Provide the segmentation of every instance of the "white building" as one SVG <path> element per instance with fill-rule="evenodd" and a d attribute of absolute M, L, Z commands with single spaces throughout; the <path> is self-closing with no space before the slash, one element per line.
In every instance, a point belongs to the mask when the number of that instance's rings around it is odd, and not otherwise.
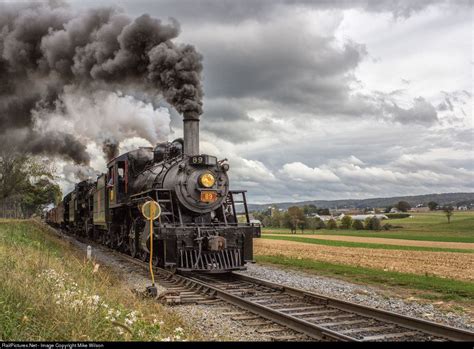
<path fill-rule="evenodd" d="M 363 221 L 367 218 L 370 217 L 370 218 L 375 216 L 377 218 L 381 220 L 389 219 L 388 218 L 386 215 L 382 214 L 367 214 L 365 215 L 355 215 L 351 216 L 353 220 L 358 220 Z"/>

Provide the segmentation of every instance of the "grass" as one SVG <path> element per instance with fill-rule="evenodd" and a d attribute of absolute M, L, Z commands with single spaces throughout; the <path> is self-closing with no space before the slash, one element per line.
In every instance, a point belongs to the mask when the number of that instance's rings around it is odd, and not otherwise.
<path fill-rule="evenodd" d="M 256 257 L 257 262 L 293 268 L 326 276 L 337 277 L 348 280 L 352 282 L 359 282 L 367 284 L 402 287 L 412 290 L 414 289 L 432 293 L 424 294 L 425 298 L 462 301 L 470 302 L 474 301 L 474 283 L 444 278 L 428 275 L 422 275 L 380 270 L 357 266 L 351 266 L 331 263 L 307 259 L 303 259 L 287 257 L 281 255 L 275 256 L 260 255 Z"/>
<path fill-rule="evenodd" d="M 314 244 L 330 246 L 343 247 L 366 248 L 376 249 L 397 250 L 427 251 L 432 252 L 449 252 L 474 253 L 474 250 L 466 249 L 444 248 L 431 247 L 409 246 L 393 245 L 389 245 L 374 243 L 364 243 L 343 241 L 327 240 L 315 238 L 311 238 L 300 236 L 292 236 L 262 235 L 262 239 L 280 240 L 291 241 Z"/>
<path fill-rule="evenodd" d="M 125 341 L 194 340 L 201 338 L 182 323 L 180 318 L 154 301 L 137 297 L 109 270 L 93 262 L 87 260 L 65 242 L 47 233 L 36 223 L 29 221 L 10 221 L 0 221 L 0 340 L 25 341 Z"/>
<path fill-rule="evenodd" d="M 451 223 L 448 224 L 446 217 L 443 212 L 413 213 L 413 218 L 395 219 L 384 221 L 403 228 L 386 231 L 349 230 L 344 230 L 340 229 L 334 230 L 323 229 L 313 232 L 309 230 L 304 231 L 308 234 L 337 235 L 386 238 L 428 241 L 461 242 L 474 243 L 474 212 L 468 211 L 456 211 L 451 219 Z M 262 233 L 283 234 L 288 234 L 290 229 L 276 228 L 264 228 Z"/>

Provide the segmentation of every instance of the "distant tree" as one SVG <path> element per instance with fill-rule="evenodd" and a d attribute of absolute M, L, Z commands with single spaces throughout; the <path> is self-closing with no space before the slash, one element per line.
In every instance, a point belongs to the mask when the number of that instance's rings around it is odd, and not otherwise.
<path fill-rule="evenodd" d="M 370 229 L 373 230 L 381 230 L 381 224 L 379 219 L 375 216 L 372 216 L 370 220 Z"/>
<path fill-rule="evenodd" d="M 370 216 L 372 217 L 367 217 L 365 220 L 365 229 L 370 230 L 380 230 L 381 228 L 380 220 L 375 216 Z"/>
<path fill-rule="evenodd" d="M 334 230 L 332 229 L 337 229 L 337 223 L 335 219 L 330 219 L 327 223 L 326 225 L 327 229 Z"/>
<path fill-rule="evenodd" d="M 364 221 L 364 228 L 367 230 L 372 230 L 371 223 L 371 217 L 366 217 Z"/>
<path fill-rule="evenodd" d="M 319 215 L 330 215 L 330 212 L 328 208 L 323 208 L 325 209 L 318 209 L 317 212 Z"/>
<path fill-rule="evenodd" d="M 318 218 L 317 229 L 325 229 L 326 227 L 326 225 L 324 221 L 320 219 L 319 220 Z"/>
<path fill-rule="evenodd" d="M 14 197 L 18 200 L 23 210 L 23 214 L 29 215 L 35 213 L 40 213 L 48 204 L 57 204 L 60 200 L 62 195 L 60 188 L 55 182 L 54 169 L 49 163 L 30 156 L 24 153 L 20 153 L 11 148 L 3 148 L 0 152 L 0 200 L 7 200 Z"/>
<path fill-rule="evenodd" d="M 303 206 L 303 210 L 305 215 L 309 215 L 317 213 L 318 209 L 317 208 L 314 204 L 308 204 L 310 205 L 305 205 Z"/>
<path fill-rule="evenodd" d="M 23 196 L 22 207 L 25 212 L 37 213 L 41 211 L 48 205 L 52 203 L 56 205 L 59 201 L 62 195 L 59 185 L 45 178 L 40 178 L 36 183 L 32 183 L 28 191 Z"/>
<path fill-rule="evenodd" d="M 384 212 L 386 213 L 390 213 L 390 212 L 393 207 L 394 206 L 388 206 L 386 207 Z"/>
<path fill-rule="evenodd" d="M 305 215 L 303 213 L 302 217 L 299 218 L 298 221 L 297 225 L 299 229 L 300 229 L 302 234 L 304 233 L 304 230 L 307 226 L 307 219 Z"/>
<path fill-rule="evenodd" d="M 364 228 L 364 226 L 361 220 L 353 220 L 352 227 L 353 229 L 358 230 L 363 230 Z"/>
<path fill-rule="evenodd" d="M 406 212 L 411 209 L 411 205 L 408 202 L 404 201 L 399 201 L 396 206 L 398 209 L 399 210 L 403 212 Z"/>
<path fill-rule="evenodd" d="M 285 223 L 284 214 L 277 209 L 275 209 L 274 211 L 273 209 L 273 214 L 271 216 L 271 226 L 274 227 L 280 228 L 284 227 L 288 227 L 290 226 L 285 226 Z"/>
<path fill-rule="evenodd" d="M 263 220 L 261 220 L 263 226 L 266 227 L 271 227 L 272 225 L 272 220 L 270 216 L 264 216 Z"/>
<path fill-rule="evenodd" d="M 290 229 L 291 233 L 295 233 L 296 226 L 292 220 L 289 213 L 287 212 L 286 212 L 282 214 L 281 223 L 281 227 Z"/>
<path fill-rule="evenodd" d="M 434 202 L 435 201 L 430 201 L 428 204 L 429 209 L 432 211 L 436 210 L 438 206 L 438 203 Z"/>
<path fill-rule="evenodd" d="M 303 233 L 306 223 L 306 218 L 305 216 L 302 208 L 295 206 L 293 206 L 288 208 L 287 215 L 288 213 L 287 220 L 287 225 L 288 223 L 292 233 L 296 234 L 296 228 L 300 228 Z"/>
<path fill-rule="evenodd" d="M 352 217 L 348 215 L 345 215 L 342 219 L 341 221 L 340 228 L 345 229 L 350 229 L 350 228 L 352 224 Z"/>
<path fill-rule="evenodd" d="M 310 217 L 306 219 L 307 223 L 307 228 L 311 230 L 314 233 L 316 229 L 321 229 L 320 223 L 322 222 L 320 218 L 316 217 Z"/>
<path fill-rule="evenodd" d="M 448 220 L 448 224 L 450 223 L 451 215 L 452 217 L 454 209 L 453 206 L 449 205 L 448 206 L 444 206 L 443 209 L 444 212 Z"/>

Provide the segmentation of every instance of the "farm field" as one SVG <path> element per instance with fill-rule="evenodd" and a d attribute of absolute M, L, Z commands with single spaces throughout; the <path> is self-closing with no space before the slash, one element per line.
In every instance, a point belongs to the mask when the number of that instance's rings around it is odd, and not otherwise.
<path fill-rule="evenodd" d="M 326 246 L 302 242 L 262 239 L 255 239 L 255 251 L 257 255 L 279 255 L 287 257 L 313 259 L 332 263 L 336 263 L 366 267 L 392 271 L 413 273 L 423 275 L 434 275 L 440 277 L 450 278 L 474 282 L 474 255 L 470 253 L 438 252 L 403 250 L 392 250 L 364 248 L 358 248 L 339 246 Z"/>
<path fill-rule="evenodd" d="M 339 229 L 333 230 L 323 229 L 315 231 L 305 230 L 304 234 L 333 235 L 371 237 L 408 240 L 431 241 L 453 242 L 474 243 L 474 211 L 455 211 L 449 224 L 443 212 L 413 213 L 413 218 L 393 219 L 383 221 L 395 226 L 403 227 L 387 231 L 376 231 L 376 232 L 364 230 L 345 230 Z M 281 234 L 289 234 L 289 229 L 279 228 L 263 228 L 262 233 Z M 297 231 L 300 236 L 302 231 Z"/>
<path fill-rule="evenodd" d="M 365 230 L 360 231 L 339 229 L 333 230 L 317 230 L 315 235 L 312 231 L 306 231 L 303 235 L 300 231 L 291 235 L 287 229 L 263 229 L 262 239 L 254 239 L 257 262 L 280 265 L 289 268 L 303 269 L 313 273 L 334 276 L 356 282 L 371 283 L 383 286 L 389 285 L 419 292 L 435 292 L 426 297 L 446 299 L 465 299 L 474 300 L 474 212 L 455 212 L 450 224 L 441 212 L 432 213 L 414 214 L 414 218 L 396 219 L 389 220 L 390 224 L 404 227 L 395 230 L 374 232 Z"/>
<path fill-rule="evenodd" d="M 367 247 L 370 245 L 375 248 L 377 247 L 390 249 L 410 247 L 415 250 L 422 250 L 464 252 L 470 253 L 474 251 L 474 243 L 451 242 L 435 241 L 418 240 L 396 239 L 372 237 L 368 237 L 344 235 L 305 234 L 304 236 L 291 234 L 267 234 L 263 238 L 287 239 L 297 241 L 297 239 L 304 239 L 305 242 L 310 242 L 312 238 L 316 241 L 321 240 L 325 242 L 333 241 L 334 242 L 339 241 L 352 243 Z"/>

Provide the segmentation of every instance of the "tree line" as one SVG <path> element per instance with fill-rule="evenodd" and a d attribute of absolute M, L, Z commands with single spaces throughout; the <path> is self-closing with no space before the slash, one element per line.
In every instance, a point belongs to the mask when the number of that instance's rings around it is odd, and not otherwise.
<path fill-rule="evenodd" d="M 60 187 L 55 181 L 55 170 L 52 164 L 41 159 L 19 152 L 12 148 L 3 148 L 0 152 L 0 216 L 6 218 L 27 218 L 34 214 L 39 214 L 43 211 L 45 207 L 51 204 L 56 204 L 61 200 L 62 194 Z"/>
<path fill-rule="evenodd" d="M 277 228 L 288 228 L 293 234 L 298 230 L 302 231 L 307 230 L 315 231 L 321 229 L 353 229 L 360 230 L 364 229 L 371 230 L 380 230 L 384 229 L 388 230 L 391 226 L 388 224 L 382 225 L 380 220 L 376 217 L 367 217 L 364 221 L 358 220 L 353 220 L 351 216 L 345 215 L 339 223 L 333 218 L 325 221 L 316 216 L 311 216 L 311 214 L 326 215 L 330 215 L 329 209 L 319 209 L 313 205 L 306 205 L 302 207 L 295 206 L 289 207 L 287 211 L 281 211 L 275 208 L 270 208 L 266 210 L 254 213 L 254 217 L 262 222 L 263 226 Z"/>

